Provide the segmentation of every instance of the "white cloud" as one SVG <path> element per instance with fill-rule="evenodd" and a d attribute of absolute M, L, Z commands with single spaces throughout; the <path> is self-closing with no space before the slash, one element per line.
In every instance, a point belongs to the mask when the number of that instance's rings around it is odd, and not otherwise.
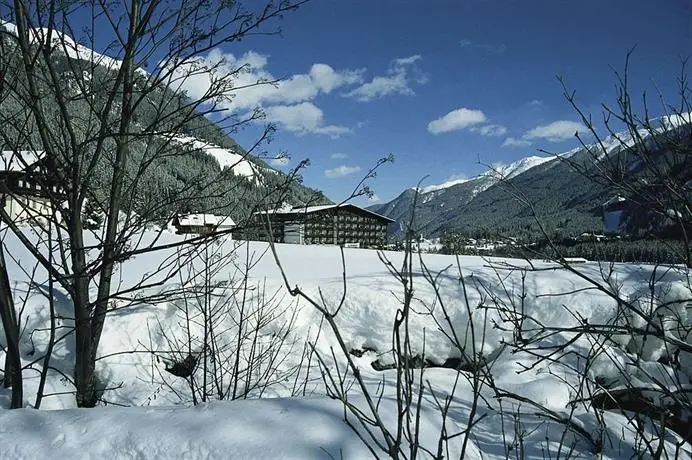
<path fill-rule="evenodd" d="M 530 146 L 532 142 L 521 138 L 519 139 L 513 137 L 510 137 L 506 138 L 502 145 L 502 147 L 521 147 Z"/>
<path fill-rule="evenodd" d="M 433 134 L 437 134 L 464 129 L 476 125 L 486 122 L 487 118 L 481 110 L 463 108 L 459 108 L 448 113 L 442 117 L 432 121 L 428 125 L 428 131 Z"/>
<path fill-rule="evenodd" d="M 455 173 L 450 176 L 449 177 L 445 182 L 455 182 L 469 180 L 469 175 L 461 173 Z"/>
<path fill-rule="evenodd" d="M 348 158 L 348 155 L 344 153 L 334 153 L 332 154 L 331 155 L 331 159 L 343 159 Z"/>
<path fill-rule="evenodd" d="M 585 127 L 580 123 L 567 120 L 558 120 L 547 125 L 539 126 L 528 131 L 521 138 L 529 140 L 534 139 L 545 139 L 551 142 L 560 142 L 574 137 L 576 132 L 584 131 Z"/>
<path fill-rule="evenodd" d="M 371 203 L 381 202 L 381 198 L 376 194 L 372 194 L 371 196 L 367 197 L 367 201 Z"/>
<path fill-rule="evenodd" d="M 315 64 L 311 67 L 310 76 L 315 85 L 324 92 L 328 93 L 342 86 L 347 86 L 360 83 L 364 80 L 362 76 L 364 69 L 354 70 L 345 70 L 338 72 L 326 64 Z"/>
<path fill-rule="evenodd" d="M 372 81 L 361 86 L 345 94 L 348 97 L 353 97 L 359 101 L 364 102 L 383 97 L 390 94 L 411 95 L 416 94 L 408 85 L 406 74 L 402 72 L 391 76 L 380 76 L 374 77 Z"/>
<path fill-rule="evenodd" d="M 351 132 L 350 128 L 342 126 L 328 125 L 324 125 L 324 115 L 322 110 L 310 102 L 301 102 L 303 103 L 292 105 L 279 105 L 266 108 L 265 112 L 269 121 L 277 123 L 284 129 L 298 134 L 311 133 L 326 134 L 335 137 Z"/>
<path fill-rule="evenodd" d="M 312 100 L 321 93 L 328 94 L 339 88 L 362 83 L 364 69 L 347 69 L 337 70 L 324 63 L 313 64 L 307 73 L 295 74 L 282 79 L 278 78 L 268 70 L 269 56 L 250 51 L 240 56 L 224 53 L 216 48 L 195 61 L 183 66 L 173 75 L 169 84 L 186 91 L 194 98 L 201 98 L 209 91 L 217 92 L 221 91 L 226 97 L 218 102 L 222 108 L 240 111 L 252 109 L 260 106 L 294 104 Z"/>
<path fill-rule="evenodd" d="M 283 105 L 270 107 L 266 109 L 266 114 L 270 121 L 277 122 L 284 128 L 290 131 L 309 131 L 314 129 L 322 123 L 323 119 L 323 111 L 311 103 L 306 102 L 294 105 Z"/>
<path fill-rule="evenodd" d="M 506 51 L 507 46 L 504 44 L 492 44 L 475 42 L 467 39 L 463 39 L 458 42 L 462 48 L 473 49 L 485 51 L 500 54 Z"/>
<path fill-rule="evenodd" d="M 561 142 L 573 138 L 577 132 L 584 132 L 586 129 L 583 124 L 577 122 L 566 120 L 559 120 L 549 124 L 538 126 L 526 132 L 519 138 L 507 137 L 502 145 L 504 147 L 523 147 L 531 145 L 533 140 L 546 140 L 550 142 Z"/>
<path fill-rule="evenodd" d="M 394 59 L 390 64 L 389 68 L 385 76 L 376 76 L 370 81 L 344 94 L 344 96 L 354 98 L 359 101 L 364 102 L 390 95 L 415 95 L 415 91 L 410 87 L 412 79 L 416 84 L 426 84 L 429 78 L 417 67 L 416 63 L 423 58 L 419 55 L 414 55 L 409 57 Z"/>
<path fill-rule="evenodd" d="M 471 128 L 471 131 L 475 132 L 484 136 L 497 137 L 504 136 L 507 132 L 507 128 L 501 125 L 495 124 L 488 124 L 490 125 L 479 126 Z"/>
<path fill-rule="evenodd" d="M 342 135 L 352 133 L 352 131 L 349 127 L 334 125 L 329 125 L 325 126 L 320 126 L 311 131 L 318 134 L 323 134 L 328 135 L 332 138 L 337 138 Z"/>
<path fill-rule="evenodd" d="M 286 166 L 290 161 L 289 157 L 283 156 L 277 156 L 279 157 L 272 158 L 269 162 L 271 166 L 277 167 Z"/>
<path fill-rule="evenodd" d="M 404 58 L 398 58 L 394 60 L 395 65 L 400 66 L 410 65 L 422 59 L 421 54 L 420 56 L 419 54 Z"/>
<path fill-rule="evenodd" d="M 352 166 L 343 165 L 330 169 L 325 169 L 325 176 L 328 178 L 339 178 L 343 177 L 360 172 L 361 168 L 357 166 Z"/>

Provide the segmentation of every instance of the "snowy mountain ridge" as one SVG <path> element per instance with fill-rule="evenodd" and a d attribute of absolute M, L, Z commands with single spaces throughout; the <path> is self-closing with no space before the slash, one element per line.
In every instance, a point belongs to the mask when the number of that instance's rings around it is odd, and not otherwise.
<path fill-rule="evenodd" d="M 433 192 L 437 192 L 462 184 L 468 183 L 474 181 L 483 181 L 476 189 L 476 193 L 483 191 L 498 181 L 516 176 L 534 167 L 552 160 L 556 159 L 556 156 L 549 156 L 545 157 L 537 156 L 530 156 L 509 164 L 502 164 L 496 163 L 489 166 L 488 170 L 475 177 L 452 179 L 442 183 L 421 187 L 413 187 L 409 189 L 422 195 L 429 194 Z"/>
<path fill-rule="evenodd" d="M 114 71 L 122 66 L 122 61 L 97 52 L 79 43 L 67 34 L 58 31 L 45 28 L 29 29 L 29 42 L 32 44 L 38 43 L 45 44 L 48 40 L 50 35 L 50 46 L 58 49 L 68 57 L 94 63 L 96 65 L 103 66 Z M 0 27 L 3 27 L 7 32 L 16 36 L 18 33 L 16 25 L 11 23 L 0 20 Z M 135 70 L 143 76 L 148 76 L 147 72 L 143 69 L 139 68 Z"/>
<path fill-rule="evenodd" d="M 553 222 L 569 226 L 569 232 L 591 231 L 602 226 L 600 205 L 611 197 L 605 186 L 596 185 L 572 166 L 579 164 L 587 170 L 605 158 L 624 154 L 628 149 L 639 143 L 645 143 L 650 150 L 660 148 L 658 134 L 692 125 L 692 113 L 681 113 L 649 119 L 645 124 L 647 128 L 617 132 L 586 145 L 581 145 L 561 153 L 543 156 L 531 155 L 509 164 L 491 164 L 484 173 L 469 179 L 453 180 L 437 185 L 407 189 L 392 201 L 369 207 L 374 211 L 396 220 L 400 225 L 390 226 L 390 233 L 396 238 L 403 234 L 402 222 L 409 222 L 414 203 L 419 232 L 428 237 L 438 236 L 450 229 L 463 228 L 510 229 L 514 231 L 531 228 L 535 223 L 530 211 L 515 199 L 518 193 L 524 196 L 524 203 L 532 203 Z M 636 165 L 636 161 L 623 156 L 624 160 Z"/>
<path fill-rule="evenodd" d="M 590 152 L 595 161 L 599 161 L 609 155 L 634 146 L 638 142 L 651 142 L 653 133 L 662 133 L 679 128 L 683 126 L 692 124 L 692 112 L 684 112 L 679 114 L 673 114 L 665 115 L 648 120 L 645 123 L 648 128 L 641 127 L 636 130 L 627 130 L 608 135 L 597 142 L 587 145 L 586 148 L 580 146 L 560 155 L 565 157 L 569 157 L 585 149 Z"/>
<path fill-rule="evenodd" d="M 460 184 L 470 181 L 473 178 L 461 178 L 457 179 L 453 179 L 440 184 L 431 185 L 422 187 L 413 187 L 412 190 L 417 191 L 422 194 L 428 193 L 441 190 Z"/>
<path fill-rule="evenodd" d="M 481 175 L 491 177 L 498 180 L 507 179 L 518 175 L 536 166 L 556 159 L 556 156 L 549 156 L 545 157 L 537 156 L 529 156 L 507 165 L 500 164 L 496 165 L 492 165 L 488 171 Z"/>

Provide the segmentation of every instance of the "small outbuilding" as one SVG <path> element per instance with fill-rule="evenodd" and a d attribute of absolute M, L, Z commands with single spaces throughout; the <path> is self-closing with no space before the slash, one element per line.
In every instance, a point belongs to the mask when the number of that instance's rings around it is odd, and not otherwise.
<path fill-rule="evenodd" d="M 0 204 L 11 222 L 17 225 L 46 225 L 49 221 L 60 222 L 61 218 L 60 212 L 55 212 L 53 203 L 59 202 L 62 192 L 57 184 L 49 182 L 51 164 L 44 151 L 26 151 L 12 150 L 0 152 Z"/>
<path fill-rule="evenodd" d="M 172 222 L 178 234 L 197 234 L 202 235 L 232 229 L 236 226 L 235 222 L 228 216 L 219 216 L 212 214 L 188 214 L 176 216 Z"/>
<path fill-rule="evenodd" d="M 603 208 L 603 216 L 604 232 L 609 233 L 621 233 L 625 231 L 626 227 L 626 213 L 631 206 L 625 198 L 619 195 L 618 195 L 606 201 L 602 206 Z"/>

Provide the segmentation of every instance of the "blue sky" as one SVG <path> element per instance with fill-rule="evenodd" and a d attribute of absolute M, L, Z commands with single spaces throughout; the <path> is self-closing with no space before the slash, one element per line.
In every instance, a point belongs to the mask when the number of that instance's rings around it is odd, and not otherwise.
<path fill-rule="evenodd" d="M 600 102 L 615 102 L 615 70 L 622 70 L 627 51 L 635 46 L 630 72 L 633 95 L 646 91 L 655 101 L 658 91 L 669 101 L 674 101 L 682 59 L 692 54 L 692 0 L 313 0 L 281 20 L 282 36 L 253 37 L 214 51 L 207 57 L 211 62 L 223 57 L 232 68 L 248 63 L 253 69 L 242 76 L 244 84 L 260 78 L 283 79 L 277 87 L 265 86 L 237 92 L 231 109 L 241 113 L 260 105 L 280 130 L 268 147 L 270 156 L 286 150 L 292 160 L 278 168 L 288 170 L 306 157 L 312 165 L 303 172 L 306 184 L 323 190 L 334 200 L 344 199 L 378 158 L 393 153 L 395 162 L 384 167 L 370 184 L 381 201 L 388 201 L 427 175 L 426 186 L 478 174 L 486 168 L 481 164 L 508 163 L 536 153 L 539 148 L 555 152 L 563 152 L 578 144 L 573 136 L 580 120 L 564 99 L 556 75 L 563 76 L 585 110 L 597 115 Z M 251 128 L 234 135 L 242 145 L 252 145 L 256 131 Z"/>
<path fill-rule="evenodd" d="M 286 149 L 294 160 L 310 157 L 311 167 L 303 173 L 307 184 L 321 188 L 333 199 L 341 199 L 379 157 L 392 152 L 396 162 L 383 168 L 371 185 L 382 201 L 387 201 L 428 174 L 427 184 L 441 183 L 451 178 L 475 175 L 483 171 L 482 163 L 508 163 L 535 153 L 539 147 L 559 153 L 576 145 L 573 135 L 578 117 L 564 100 L 556 75 L 563 76 L 587 112 L 599 113 L 599 102 L 615 102 L 614 69 L 622 70 L 627 50 L 635 46 L 630 73 L 635 94 L 659 91 L 673 101 L 682 58 L 692 53 L 692 12 L 689 0 L 643 1 L 510 1 L 316 0 L 282 20 L 283 36 L 250 40 L 240 53 L 252 51 L 266 57 L 262 67 L 274 76 L 287 77 L 309 74 L 315 64 L 325 64 L 342 78 L 335 87 L 295 101 L 278 101 L 284 110 L 267 110 L 281 129 L 271 149 Z"/>

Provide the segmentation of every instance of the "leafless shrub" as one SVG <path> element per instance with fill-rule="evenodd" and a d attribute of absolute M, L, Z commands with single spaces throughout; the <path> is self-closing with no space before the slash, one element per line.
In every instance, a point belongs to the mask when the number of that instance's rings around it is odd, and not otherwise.
<path fill-rule="evenodd" d="M 180 269 L 181 295 L 174 302 L 177 320 L 175 326 L 165 326 L 159 322 L 153 332 L 163 337 L 164 350 L 151 350 L 164 365 L 166 371 L 157 373 L 167 387 L 178 387 L 173 377 L 185 380 L 188 387 L 182 398 L 195 404 L 212 400 L 230 400 L 263 397 L 277 385 L 294 389 L 308 384 L 298 380 L 303 376 L 299 371 L 304 359 L 296 363 L 291 360 L 298 350 L 298 338 L 293 332 L 298 311 L 296 303 L 287 300 L 280 290 L 270 290 L 264 282 L 251 281 L 250 272 L 256 261 L 247 249 L 243 261 L 238 262 L 238 253 L 215 241 L 198 248 L 193 256 L 185 259 L 185 266 Z M 229 273 L 230 266 L 235 268 Z"/>

